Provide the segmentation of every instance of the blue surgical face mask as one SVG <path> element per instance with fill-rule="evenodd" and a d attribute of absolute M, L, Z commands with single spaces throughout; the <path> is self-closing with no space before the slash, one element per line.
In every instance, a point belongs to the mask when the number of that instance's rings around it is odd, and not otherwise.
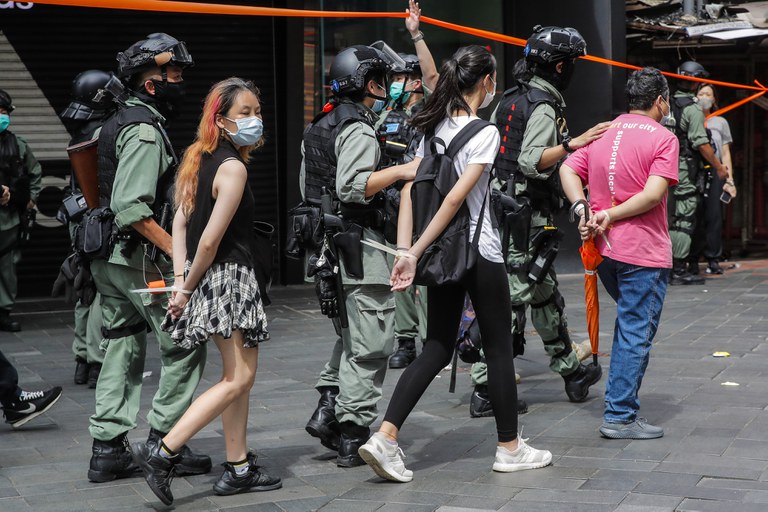
<path fill-rule="evenodd" d="M 247 146 L 255 144 L 260 140 L 263 134 L 263 122 L 259 117 L 255 116 L 237 119 L 233 119 L 223 116 L 226 119 L 236 123 L 238 129 L 236 133 L 231 132 L 225 128 L 224 130 L 228 133 L 233 143 L 239 146 Z"/>
<path fill-rule="evenodd" d="M 378 114 L 379 113 L 383 110 L 386 104 L 386 100 L 376 99 L 371 109 L 374 112 Z"/>
<path fill-rule="evenodd" d="M 8 127 L 10 123 L 10 116 L 7 114 L 0 114 L 0 133 L 4 132 Z"/>

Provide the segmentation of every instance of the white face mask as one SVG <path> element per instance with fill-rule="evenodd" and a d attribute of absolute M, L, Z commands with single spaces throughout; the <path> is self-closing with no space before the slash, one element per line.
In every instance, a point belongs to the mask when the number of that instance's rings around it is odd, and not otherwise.
<path fill-rule="evenodd" d="M 662 117 L 659 122 L 662 126 L 669 127 L 675 127 L 676 121 L 673 115 L 671 110 L 671 106 L 668 101 L 662 99 L 663 102 L 667 104 L 668 112 L 665 116 L 662 109 Z"/>
<path fill-rule="evenodd" d="M 710 110 L 713 106 L 714 102 L 712 98 L 706 97 L 698 97 L 698 103 L 704 111 L 705 110 Z"/>
<path fill-rule="evenodd" d="M 493 101 L 493 97 L 496 96 L 496 81 L 491 78 L 491 82 L 493 82 L 493 87 L 491 88 L 491 92 L 485 91 L 485 98 L 483 98 L 483 101 L 477 109 L 482 109 L 487 107 Z M 485 89 L 485 86 L 482 87 Z"/>
<path fill-rule="evenodd" d="M 490 105 L 494 98 L 496 90 L 496 82 L 491 79 L 493 83 L 492 91 L 491 92 L 485 91 L 486 95 L 481 104 L 478 109 L 483 109 L 488 107 Z"/>

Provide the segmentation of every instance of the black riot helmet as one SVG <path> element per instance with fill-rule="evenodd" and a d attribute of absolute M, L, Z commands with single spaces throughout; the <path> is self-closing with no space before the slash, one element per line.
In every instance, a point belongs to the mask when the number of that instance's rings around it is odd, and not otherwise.
<path fill-rule="evenodd" d="M 163 77 L 165 80 L 165 68 L 168 64 L 184 68 L 194 65 L 193 60 L 186 47 L 185 43 L 165 33 L 154 33 L 149 35 L 144 39 L 135 43 L 123 52 L 118 53 L 117 57 L 118 65 L 118 76 L 123 79 L 128 79 L 137 73 L 155 67 L 160 67 L 163 73 Z"/>
<path fill-rule="evenodd" d="M 398 55 L 403 61 L 404 65 L 396 64 L 392 65 L 391 70 L 393 74 L 403 73 L 411 75 L 421 76 L 420 62 L 417 56 L 412 54 L 398 53 Z"/>
<path fill-rule="evenodd" d="M 335 58 L 330 68 L 329 76 L 331 89 L 335 95 L 344 96 L 363 91 L 365 87 L 365 78 L 372 71 L 380 71 L 384 76 L 390 67 L 384 54 L 376 48 L 363 45 L 355 45 L 342 50 Z"/>
<path fill-rule="evenodd" d="M 113 75 L 104 71 L 95 69 L 82 72 L 74 78 L 71 88 L 71 103 L 61 112 L 60 117 L 67 120 L 78 121 L 86 121 L 102 117 L 113 106 L 112 95 L 104 93 L 104 89 Z"/>
<path fill-rule="evenodd" d="M 677 74 L 685 76 L 700 78 L 706 78 L 710 76 L 710 75 L 706 70 L 700 63 L 693 61 L 686 61 L 681 63 L 677 70 Z"/>
<path fill-rule="evenodd" d="M 568 86 L 575 70 L 574 62 L 577 57 L 586 55 L 586 42 L 576 29 L 568 27 L 563 28 L 554 26 L 543 27 L 537 24 L 524 49 L 525 60 L 527 64 L 528 72 L 542 78 L 550 83 L 560 91 L 564 91 Z M 562 62 L 559 72 L 557 65 Z"/>
<path fill-rule="evenodd" d="M 0 106 L 6 110 L 10 113 L 15 109 L 15 106 L 13 105 L 11 96 L 4 90 L 0 89 Z"/>
<path fill-rule="evenodd" d="M 586 42 L 576 29 L 569 27 L 564 28 L 553 26 L 544 27 L 538 25 L 533 28 L 534 32 L 527 41 L 524 51 L 526 61 L 532 64 L 549 64 L 586 55 Z"/>

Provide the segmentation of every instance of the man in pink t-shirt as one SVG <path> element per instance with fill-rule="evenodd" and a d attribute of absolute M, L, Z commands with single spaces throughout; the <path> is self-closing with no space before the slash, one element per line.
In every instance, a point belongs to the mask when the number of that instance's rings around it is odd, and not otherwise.
<path fill-rule="evenodd" d="M 661 119 L 669 115 L 669 88 L 663 75 L 655 68 L 645 68 L 631 73 L 626 86 L 629 112 L 616 118 L 602 138 L 573 153 L 561 166 L 560 175 L 564 191 L 573 204 L 585 199 L 583 187 L 589 188 L 591 219 L 585 223 L 583 205 L 580 212 L 579 230 L 583 240 L 593 237 L 604 260 L 598 268 L 600 279 L 618 306 L 608 380 L 606 384 L 604 420 L 599 432 L 607 438 L 630 439 L 649 439 L 663 437 L 663 429 L 637 417 L 640 405 L 638 393 L 649 358 L 650 347 L 658 327 L 672 262 L 672 251 L 667 222 L 667 188 L 677 183 L 678 139 L 660 124 Z"/>

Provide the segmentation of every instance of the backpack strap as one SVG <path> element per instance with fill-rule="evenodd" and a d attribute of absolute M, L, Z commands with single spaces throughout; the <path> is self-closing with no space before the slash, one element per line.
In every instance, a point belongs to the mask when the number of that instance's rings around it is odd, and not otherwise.
<path fill-rule="evenodd" d="M 489 122 L 481 119 L 477 119 L 472 121 L 463 128 L 455 135 L 445 152 L 445 155 L 452 159 L 455 158 L 456 155 L 471 139 L 483 129 L 488 126 L 494 126 Z"/>

